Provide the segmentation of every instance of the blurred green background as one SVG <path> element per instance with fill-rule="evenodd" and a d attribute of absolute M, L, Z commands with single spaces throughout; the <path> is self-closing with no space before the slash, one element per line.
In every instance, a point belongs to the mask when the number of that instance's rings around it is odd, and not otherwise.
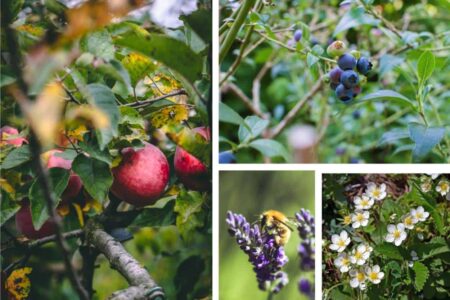
<path fill-rule="evenodd" d="M 246 254 L 241 251 L 233 238 L 228 235 L 225 219 L 228 210 L 244 215 L 249 222 L 257 220 L 259 215 L 266 210 L 271 209 L 279 210 L 287 216 L 292 217 L 302 208 L 309 209 L 314 215 L 314 171 L 221 171 L 219 177 L 220 181 L 219 190 L 219 203 L 220 211 L 219 222 L 220 240 L 219 251 L 220 269 L 219 290 L 220 300 L 237 299 L 266 299 L 268 293 L 258 290 L 256 278 Z M 290 258 L 284 269 L 289 275 L 290 283 L 278 294 L 273 299 L 308 299 L 299 293 L 297 286 L 298 279 L 302 276 L 310 279 L 314 279 L 314 271 L 302 274 L 299 269 L 299 259 L 297 253 L 297 247 L 300 241 L 296 230 L 286 246 L 286 254 Z"/>

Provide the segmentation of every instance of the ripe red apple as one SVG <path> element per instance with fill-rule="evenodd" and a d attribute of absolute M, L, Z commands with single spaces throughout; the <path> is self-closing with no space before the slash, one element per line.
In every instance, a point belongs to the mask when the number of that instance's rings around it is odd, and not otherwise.
<path fill-rule="evenodd" d="M 28 143 L 27 139 L 26 139 L 22 137 L 11 138 L 8 136 L 13 135 L 18 135 L 19 133 L 17 129 L 9 126 L 3 126 L 0 130 L 1 141 L 0 144 L 9 144 L 14 146 L 17 147 L 21 146 L 24 143 Z"/>
<path fill-rule="evenodd" d="M 174 162 L 175 171 L 179 179 L 188 189 L 200 191 L 204 191 L 210 189 L 210 180 L 207 168 L 199 159 L 189 153 L 181 147 L 178 146 L 175 153 Z M 204 137 L 208 141 L 210 141 L 210 132 L 209 128 L 203 127 L 199 127 L 192 129 Z"/>
<path fill-rule="evenodd" d="M 45 237 L 50 235 L 55 234 L 55 224 L 51 220 L 47 220 L 42 226 L 39 230 L 35 230 L 32 222 L 31 209 L 30 205 L 28 201 L 24 201 L 21 207 L 15 216 L 16 226 L 19 232 L 20 232 L 28 238 L 31 239 L 37 239 Z"/>
<path fill-rule="evenodd" d="M 111 190 L 121 200 L 139 207 L 153 204 L 163 193 L 167 185 L 169 178 L 169 165 L 167 159 L 160 149 L 150 143 L 145 143 L 145 147 L 136 151 L 132 148 L 124 148 L 122 151 L 122 160 L 119 166 L 112 169 L 114 179 Z"/>
<path fill-rule="evenodd" d="M 63 202 L 67 202 L 71 200 L 77 196 L 81 189 L 82 185 L 81 179 L 75 173 L 71 172 L 69 179 L 68 184 L 61 196 Z M 48 156 L 47 167 L 48 169 L 56 167 L 62 168 L 70 171 L 72 165 L 72 161 L 55 155 L 57 153 L 62 153 L 62 151 L 57 149 L 48 151 Z"/>

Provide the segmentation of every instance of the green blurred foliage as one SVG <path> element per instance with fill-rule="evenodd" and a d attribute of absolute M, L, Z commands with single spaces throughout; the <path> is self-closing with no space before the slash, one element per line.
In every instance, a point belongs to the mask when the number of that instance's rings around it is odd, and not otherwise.
<path fill-rule="evenodd" d="M 309 209 L 314 215 L 314 197 L 315 185 L 314 172 L 302 171 L 221 171 L 219 178 L 219 204 L 220 208 L 219 219 L 219 232 L 220 236 L 219 253 L 219 294 L 221 300 L 242 299 L 265 299 L 268 293 L 258 290 L 255 274 L 246 256 L 239 248 L 232 237 L 228 235 L 225 219 L 228 210 L 244 215 L 249 222 L 256 221 L 261 213 L 270 209 L 279 210 L 289 217 L 294 217 L 294 214 L 302 208 Z M 301 274 L 298 267 L 299 261 L 297 253 L 297 248 L 299 241 L 298 233 L 293 231 L 289 242 L 285 248 L 289 261 L 286 265 L 284 270 L 288 273 L 290 281 L 274 299 L 308 299 L 299 293 L 297 282 L 301 275 L 314 281 L 314 271 L 307 274 Z"/>

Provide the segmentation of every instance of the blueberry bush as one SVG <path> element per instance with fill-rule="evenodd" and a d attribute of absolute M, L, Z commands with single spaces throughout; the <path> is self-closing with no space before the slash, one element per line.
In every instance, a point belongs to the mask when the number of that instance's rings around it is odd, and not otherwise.
<path fill-rule="evenodd" d="M 447 14 L 449 7 L 448 1 L 382 1 L 366 0 L 326 1 L 291 1 L 283 2 L 249 0 L 241 2 L 224 0 L 220 2 L 220 125 L 220 151 L 227 153 L 222 163 L 239 162 L 297 162 L 352 163 L 408 163 L 413 162 L 450 163 L 450 141 L 448 130 L 450 121 L 448 81 L 450 45 L 450 30 Z"/>
<path fill-rule="evenodd" d="M 211 194 L 211 1 L 164 2 L 157 1 L 2 1 L 1 16 L 1 157 L 1 238 L 2 299 L 209 299 L 212 293 L 211 236 L 212 205 Z"/>
<path fill-rule="evenodd" d="M 450 174 L 408 174 L 394 175 L 390 174 L 348 175 L 325 174 L 323 178 L 323 258 L 322 263 L 323 299 L 448 299 L 450 288 L 449 274 L 450 268 L 450 246 L 448 238 L 450 230 Z"/>

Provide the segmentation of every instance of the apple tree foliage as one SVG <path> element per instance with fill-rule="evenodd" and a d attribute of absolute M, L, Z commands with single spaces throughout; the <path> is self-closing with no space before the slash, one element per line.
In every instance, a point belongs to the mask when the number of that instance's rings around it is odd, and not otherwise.
<path fill-rule="evenodd" d="M 245 0 L 238 7 L 235 2 L 222 1 L 220 8 L 220 86 L 221 94 L 220 115 L 220 151 L 233 151 L 238 162 L 286 162 L 361 163 L 408 163 L 413 162 L 448 163 L 450 158 L 449 117 L 449 90 L 448 81 L 450 46 L 450 37 L 447 14 L 450 8 L 448 1 L 376 1 L 372 0 L 288 1 L 271 1 Z M 342 103 L 326 81 L 326 74 L 336 66 L 336 58 L 327 54 L 327 47 L 335 40 L 344 41 L 349 52 L 355 49 L 374 64 L 366 78 L 361 77 L 361 92 L 349 103 Z"/>
<path fill-rule="evenodd" d="M 1 98 L 1 125 L 17 128 L 18 134 L 2 134 L 1 151 L 1 167 L 2 291 L 16 299 L 76 299 L 76 291 L 67 264 L 63 264 L 64 256 L 53 235 L 49 240 L 30 240 L 22 236 L 15 226 L 14 217 L 25 198 L 30 202 L 33 227 L 40 228 L 50 217 L 47 199 L 53 199 L 52 207 L 61 218 L 61 231 L 68 246 L 66 251 L 77 278 L 88 292 L 90 287 L 95 291 L 90 297 L 102 300 L 115 291 L 126 288 L 128 284 L 110 265 L 102 255 L 86 256 L 87 251 L 97 251 L 85 240 L 90 228 L 99 226 L 122 244 L 148 272 L 159 286 L 163 288 L 167 299 L 205 298 L 211 295 L 211 224 L 211 191 L 200 192 L 186 189 L 173 170 L 173 157 L 177 146 L 183 148 L 204 163 L 210 171 L 210 144 L 192 129 L 201 126 L 210 126 L 211 116 L 211 2 L 198 0 L 195 11 L 180 17 L 181 25 L 171 29 L 158 26 L 146 11 L 152 10 L 151 1 L 80 1 L 68 7 L 61 1 L 23 1 L 2 1 Z M 127 147 L 141 149 L 145 142 L 158 146 L 170 163 L 170 178 L 164 194 L 154 205 L 138 208 L 114 198 L 110 191 L 113 180 L 112 169 L 121 163 L 121 150 Z M 43 154 L 52 149 L 62 150 L 56 156 L 73 161 L 71 170 L 56 168 L 40 174 L 37 161 L 48 159 Z M 77 197 L 68 203 L 61 201 L 61 196 L 68 184 L 70 174 L 79 175 L 83 186 Z M 20 145 L 13 145 L 7 141 L 20 137 L 26 140 Z M 22 295 L 13 294 L 17 290 L 19 281 L 25 284 Z"/>

